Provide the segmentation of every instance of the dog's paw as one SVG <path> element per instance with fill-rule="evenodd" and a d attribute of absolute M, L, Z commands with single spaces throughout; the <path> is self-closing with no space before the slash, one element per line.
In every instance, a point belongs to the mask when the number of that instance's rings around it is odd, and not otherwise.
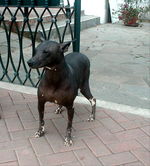
<path fill-rule="evenodd" d="M 45 131 L 44 126 L 40 126 L 42 127 L 35 133 L 35 137 L 38 138 L 44 135 L 45 134 L 44 129 Z"/>
<path fill-rule="evenodd" d="M 35 137 L 38 138 L 44 135 L 44 131 L 38 131 L 35 133 Z"/>
<path fill-rule="evenodd" d="M 64 143 L 65 146 L 69 146 L 73 145 L 73 142 L 71 138 L 66 137 Z"/>
<path fill-rule="evenodd" d="M 94 116 L 92 115 L 90 115 L 88 119 L 87 120 L 87 121 L 92 122 L 95 120 Z"/>

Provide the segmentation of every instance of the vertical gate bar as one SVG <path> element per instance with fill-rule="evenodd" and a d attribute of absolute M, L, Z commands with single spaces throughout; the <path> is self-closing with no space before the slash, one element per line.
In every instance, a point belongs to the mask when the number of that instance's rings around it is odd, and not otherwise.
<path fill-rule="evenodd" d="M 8 5 L 9 0 L 5 0 L 6 5 Z"/>
<path fill-rule="evenodd" d="M 81 0 L 75 0 L 74 8 L 75 12 L 75 14 L 74 18 L 75 16 L 74 21 L 74 37 L 75 41 L 73 43 L 73 51 L 75 52 L 79 52 L 80 50 L 80 32 L 81 24 L 80 26 L 81 14 Z"/>
<path fill-rule="evenodd" d="M 28 7 L 24 7 L 24 16 L 27 17 L 28 17 L 28 10 L 29 8 Z"/>

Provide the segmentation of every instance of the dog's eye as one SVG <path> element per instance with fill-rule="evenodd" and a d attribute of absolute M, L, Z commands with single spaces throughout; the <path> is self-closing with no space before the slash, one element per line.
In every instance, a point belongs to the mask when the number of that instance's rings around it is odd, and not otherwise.
<path fill-rule="evenodd" d="M 44 50 L 43 52 L 44 54 L 48 54 L 48 51 Z"/>

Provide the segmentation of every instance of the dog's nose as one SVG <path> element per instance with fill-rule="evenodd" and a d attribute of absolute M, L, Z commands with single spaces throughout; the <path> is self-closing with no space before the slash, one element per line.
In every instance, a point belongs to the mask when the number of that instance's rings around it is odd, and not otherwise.
<path fill-rule="evenodd" d="M 27 61 L 27 62 L 30 68 L 31 67 L 33 66 L 33 60 L 31 59 Z"/>

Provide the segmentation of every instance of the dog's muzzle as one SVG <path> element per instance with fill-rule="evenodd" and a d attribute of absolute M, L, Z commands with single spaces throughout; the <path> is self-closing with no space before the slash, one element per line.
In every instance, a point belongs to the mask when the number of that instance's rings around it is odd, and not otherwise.
<path fill-rule="evenodd" d="M 29 66 L 30 67 L 34 66 L 34 63 L 32 59 L 31 59 L 28 61 L 27 62 Z"/>
<path fill-rule="evenodd" d="M 30 68 L 37 69 L 35 68 L 40 68 L 41 66 L 41 65 L 38 61 L 38 63 L 33 59 L 32 58 L 28 61 L 27 62 Z"/>

